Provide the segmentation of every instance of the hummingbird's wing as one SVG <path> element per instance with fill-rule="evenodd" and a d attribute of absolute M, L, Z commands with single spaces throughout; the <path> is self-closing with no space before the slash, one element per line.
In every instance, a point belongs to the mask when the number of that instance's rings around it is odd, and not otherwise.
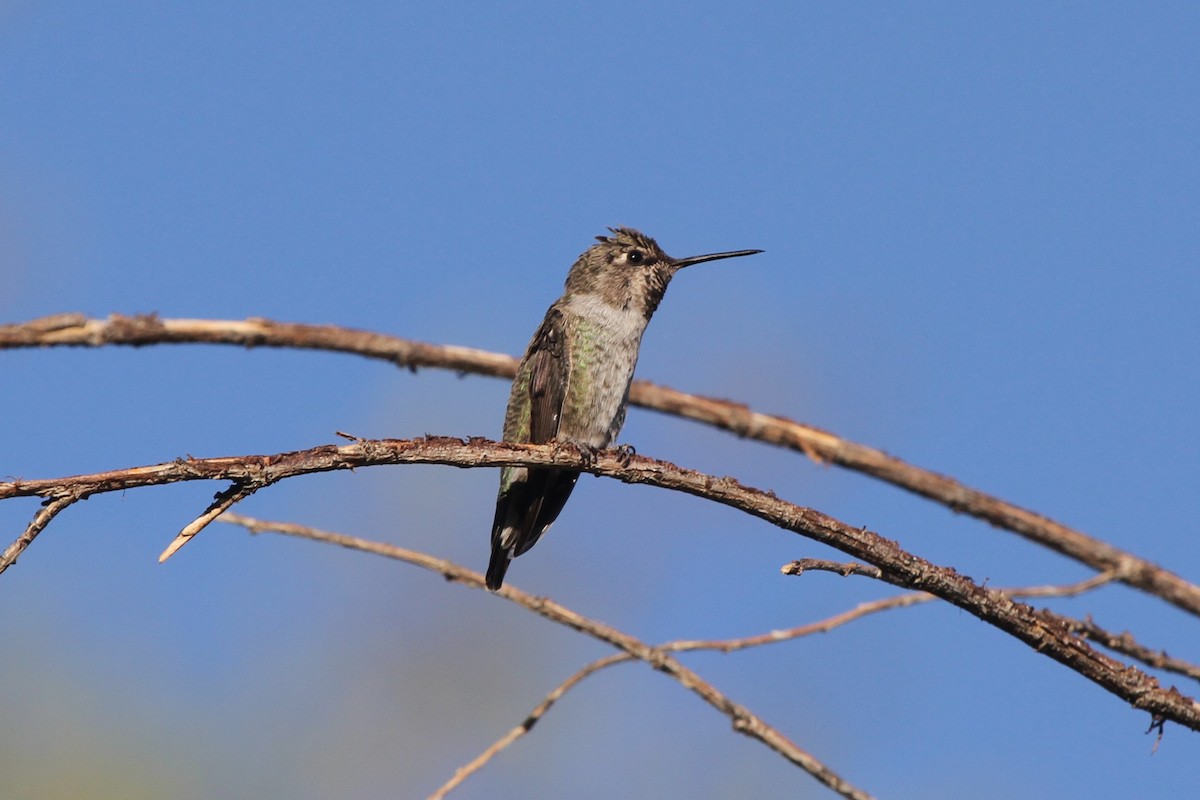
<path fill-rule="evenodd" d="M 529 373 L 528 387 L 530 415 L 529 426 L 530 433 L 529 442 L 539 444 L 549 442 L 557 436 L 570 372 L 561 315 L 557 311 L 549 313 L 535 337 L 527 359 Z"/>
<path fill-rule="evenodd" d="M 570 364 L 561 315 L 556 312 L 549 315 L 537 337 L 540 341 L 530 359 L 529 393 L 530 397 L 530 442 L 540 444 L 554 441 L 559 434 L 564 402 L 569 388 Z M 579 473 L 557 469 L 533 468 L 527 470 L 523 500 L 527 504 L 520 529 L 526 533 L 516 545 L 513 557 L 518 556 L 530 549 L 558 516 L 575 485 Z"/>
<path fill-rule="evenodd" d="M 518 467 L 502 469 L 501 488 L 498 496 L 492 534 L 492 555 L 487 574 L 488 587 L 494 590 L 500 586 L 510 560 L 531 548 L 545 532 L 560 513 L 578 478 L 578 472 L 555 469 Z M 569 387 L 570 366 L 562 314 L 556 309 L 552 309 L 535 335 L 518 372 L 517 387 L 521 386 L 522 372 L 526 372 L 525 385 L 528 396 L 511 398 L 505 434 L 507 439 L 522 427 L 519 408 L 528 407 L 528 442 L 540 444 L 552 441 L 558 436 L 564 401 Z"/>

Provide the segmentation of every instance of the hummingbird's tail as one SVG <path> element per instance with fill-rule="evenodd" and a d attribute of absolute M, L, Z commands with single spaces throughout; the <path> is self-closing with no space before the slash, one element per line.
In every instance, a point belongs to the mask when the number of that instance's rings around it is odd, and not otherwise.
<path fill-rule="evenodd" d="M 489 591 L 496 591 L 501 587 L 511 560 L 511 548 L 504 548 L 495 545 L 492 550 L 491 556 L 486 574 L 486 586 Z"/>
<path fill-rule="evenodd" d="M 499 589 L 502 584 L 511 559 L 525 553 L 544 535 L 560 512 L 576 483 L 579 472 L 554 469 L 522 469 L 507 487 L 503 485 L 498 497 L 491 538 L 492 548 L 486 579 L 487 588 L 492 591 Z"/>

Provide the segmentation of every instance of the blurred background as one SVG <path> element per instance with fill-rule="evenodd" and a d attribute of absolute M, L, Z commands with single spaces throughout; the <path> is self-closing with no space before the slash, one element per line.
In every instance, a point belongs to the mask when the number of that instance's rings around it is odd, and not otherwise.
<path fill-rule="evenodd" d="M 11 322 L 64 311 L 329 323 L 520 354 L 577 255 L 609 224 L 640 227 L 674 255 L 757 247 L 767 254 L 688 270 L 673 284 L 644 341 L 639 376 L 794 417 L 964 480 L 1200 580 L 1197 519 L 1200 307 L 1200 8 L 1190 3 L 984 6 L 955 3 L 321 3 L 0 3 L 0 320 Z M 0 581 L 5 646 L 0 651 L 0 766 L 6 798 L 422 797 L 525 716 L 549 689 L 606 648 L 501 601 L 379 557 L 214 525 L 163 567 L 156 555 L 223 485 L 192 484 L 97 497 L 65 511 Z M 697 652 L 683 660 L 858 785 L 883 798 L 1188 796 L 1200 780 L 1197 736 L 1172 725 L 1155 753 L 1146 716 L 967 614 L 937 603 L 867 619 L 828 635 L 726 656 Z M 275 452 L 333 442 L 335 429 L 369 437 L 499 435 L 508 386 L 494 379 L 405 371 L 348 356 L 204 346 L 0 352 L 0 475 L 33 479 L 201 456 Z M 812 621 L 893 591 L 864 579 L 780 576 L 783 562 L 835 552 L 695 498 L 585 476 L 551 535 L 510 570 L 509 581 L 649 641 L 746 635 Z M 830 793 L 760 744 L 732 733 L 726 718 L 645 665 L 622 665 L 590 679 L 454 797 L 829 797 Z M 865 478 L 673 418 L 632 410 L 621 439 L 642 453 L 741 480 L 891 537 L 914 552 L 996 586 L 1080 580 L 1087 570 L 989 527 Z M 496 471 L 395 466 L 291 481 L 250 498 L 238 510 L 422 549 L 481 570 L 486 565 Z M 1044 602 L 1199 660 L 1198 621 L 1152 598 L 1115 586 L 1076 600 Z M 37 501 L 0 503 L 1 547 L 22 531 Z"/>

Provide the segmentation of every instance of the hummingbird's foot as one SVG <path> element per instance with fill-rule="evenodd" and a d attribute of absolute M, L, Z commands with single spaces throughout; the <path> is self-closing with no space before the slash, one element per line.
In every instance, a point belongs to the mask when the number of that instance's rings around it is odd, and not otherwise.
<path fill-rule="evenodd" d="M 575 448 L 581 458 L 583 468 L 587 469 L 592 467 L 602 449 L 593 446 L 585 442 L 566 440 L 564 443 L 568 444 Z"/>
<path fill-rule="evenodd" d="M 636 455 L 636 450 L 632 445 L 626 444 L 621 444 L 614 448 L 620 463 L 623 467 L 627 467 L 631 461 L 632 457 Z"/>

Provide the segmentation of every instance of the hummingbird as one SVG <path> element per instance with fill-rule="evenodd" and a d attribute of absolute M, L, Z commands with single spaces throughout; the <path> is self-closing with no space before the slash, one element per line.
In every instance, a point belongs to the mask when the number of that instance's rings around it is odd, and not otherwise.
<path fill-rule="evenodd" d="M 503 441 L 526 443 L 566 442 L 589 455 L 609 446 L 623 425 L 642 336 L 675 273 L 686 266 L 763 252 L 755 249 L 724 252 L 675 259 L 664 253 L 655 240 L 632 228 L 616 227 L 581 254 L 568 273 L 563 295 L 551 305 L 519 364 L 510 395 L 503 427 Z M 544 535 L 563 508 L 580 474 L 577 470 L 537 467 L 506 467 L 502 470 L 491 539 L 491 556 L 486 575 L 486 587 L 493 592 L 501 587 L 511 559 L 528 551 Z"/>

